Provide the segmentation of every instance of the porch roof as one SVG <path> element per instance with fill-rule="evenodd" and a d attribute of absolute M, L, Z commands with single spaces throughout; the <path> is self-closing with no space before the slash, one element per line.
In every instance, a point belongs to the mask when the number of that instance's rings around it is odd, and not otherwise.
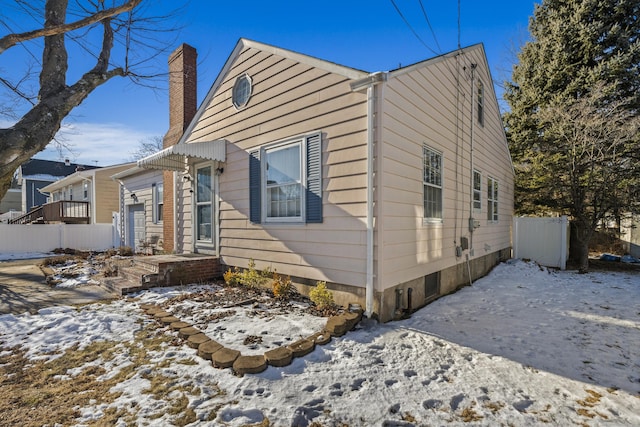
<path fill-rule="evenodd" d="M 167 170 L 184 171 L 188 165 L 189 158 L 195 158 L 205 160 L 211 160 L 223 163 L 226 159 L 226 140 L 222 139 L 221 140 L 187 143 L 178 144 L 171 146 L 137 161 L 137 165 L 142 168 Z"/>

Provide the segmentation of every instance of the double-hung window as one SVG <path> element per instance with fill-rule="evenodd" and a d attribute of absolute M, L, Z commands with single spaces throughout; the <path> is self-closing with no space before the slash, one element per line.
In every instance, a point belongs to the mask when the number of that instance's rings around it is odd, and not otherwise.
<path fill-rule="evenodd" d="M 480 126 L 484 126 L 484 98 L 485 96 L 484 91 L 484 87 L 481 81 L 478 81 L 477 88 L 477 119 Z"/>
<path fill-rule="evenodd" d="M 315 133 L 268 145 L 250 153 L 249 160 L 250 219 L 253 223 L 270 222 L 296 222 L 317 223 L 322 222 L 322 190 L 321 167 L 321 133 Z"/>
<path fill-rule="evenodd" d="M 487 186 L 487 219 L 491 222 L 498 222 L 498 181 L 492 177 L 488 177 Z"/>
<path fill-rule="evenodd" d="M 212 242 L 213 238 L 213 231 L 212 227 L 213 219 L 213 203 L 212 170 L 211 166 L 196 168 L 196 201 L 195 205 L 196 211 L 196 240 L 201 241 Z"/>
<path fill-rule="evenodd" d="M 153 223 L 160 223 L 163 219 L 163 183 L 159 183 L 157 184 L 152 184 L 152 217 Z"/>
<path fill-rule="evenodd" d="M 428 221 L 435 220 L 442 220 L 443 216 L 443 191 L 442 168 L 442 153 L 441 153 L 425 145 L 423 147 L 423 176 L 424 198 L 424 219 Z"/>
<path fill-rule="evenodd" d="M 481 208 L 481 173 L 475 169 L 473 172 L 473 206 L 474 210 L 480 210 Z"/>
<path fill-rule="evenodd" d="M 302 140 L 297 140 L 290 143 L 265 150 L 265 160 L 264 164 L 266 179 L 265 192 L 266 220 L 302 220 L 302 212 L 303 185 L 302 176 Z"/>

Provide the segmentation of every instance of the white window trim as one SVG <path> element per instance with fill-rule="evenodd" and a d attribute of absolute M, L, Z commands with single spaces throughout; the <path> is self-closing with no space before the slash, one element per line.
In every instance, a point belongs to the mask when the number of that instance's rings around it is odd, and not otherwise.
<path fill-rule="evenodd" d="M 484 85 L 481 80 L 478 80 L 476 107 L 477 109 L 477 121 L 480 126 L 484 128 L 485 108 L 485 97 L 486 99 Z"/>
<path fill-rule="evenodd" d="M 196 180 L 195 185 L 195 191 L 192 198 L 193 200 L 193 241 L 196 247 L 200 247 L 209 248 L 214 246 L 216 237 L 213 233 L 217 232 L 215 226 L 216 221 L 215 204 L 214 177 L 215 170 L 213 163 L 202 163 L 204 164 L 195 165 L 194 170 L 194 176 Z M 207 204 L 211 206 L 212 217 L 211 220 L 211 239 L 203 240 L 198 238 L 198 214 L 197 210 L 198 206 L 204 206 Z M 212 186 L 211 191 L 211 200 L 208 202 L 198 202 L 197 198 L 198 186 L 197 178 L 199 169 L 202 169 L 210 167 L 211 171 L 211 182 Z"/>
<path fill-rule="evenodd" d="M 500 186 L 498 180 L 488 175 L 488 191 L 490 187 L 492 189 L 490 198 L 487 190 L 487 219 L 489 223 L 495 223 L 499 222 L 499 190 Z M 498 191 L 495 199 L 493 198 L 494 194 L 494 189 L 497 185 Z M 490 210 L 493 213 L 492 217 L 488 218 Z M 496 207 L 495 212 L 493 209 L 493 205 L 495 201 Z"/>
<path fill-rule="evenodd" d="M 473 169 L 473 187 L 472 191 L 473 195 L 473 205 L 474 211 L 479 212 L 482 208 L 482 174 L 480 171 Z M 479 177 L 480 188 L 475 187 L 476 182 L 475 179 L 476 173 Z M 476 195 L 478 195 L 478 202 L 480 206 L 476 206 Z"/>
<path fill-rule="evenodd" d="M 421 152 L 422 156 L 421 162 L 422 166 L 421 174 L 422 172 L 422 196 L 423 218 L 423 225 L 433 225 L 442 224 L 444 221 L 444 184 L 445 180 L 444 173 L 444 156 L 443 152 L 432 147 L 425 143 L 422 146 Z M 439 155 L 441 160 L 441 167 L 440 176 L 441 184 L 439 187 L 435 185 L 425 182 L 424 177 L 424 151 L 425 149 L 429 150 Z M 427 185 L 441 189 L 440 196 L 441 218 L 435 217 L 426 217 L 424 210 L 424 187 Z"/>
<path fill-rule="evenodd" d="M 269 144 L 261 148 L 260 158 L 261 176 L 261 201 L 262 223 L 293 223 L 298 224 L 305 223 L 306 215 L 306 159 L 306 149 L 305 140 L 306 136 L 301 136 Z M 298 145 L 300 149 L 300 161 L 299 165 L 300 179 L 300 216 L 294 217 L 267 217 L 268 200 L 267 193 L 267 152 L 288 147 Z"/>
<path fill-rule="evenodd" d="M 163 204 L 163 200 L 159 196 L 158 187 L 163 185 L 162 180 L 161 182 L 152 184 L 152 224 L 162 224 L 163 220 L 159 218 L 161 210 L 160 204 L 161 205 Z"/>
<path fill-rule="evenodd" d="M 236 110 L 241 110 L 245 108 L 248 104 L 253 94 L 253 82 L 251 77 L 246 73 L 244 73 L 236 78 L 234 85 L 232 88 L 232 102 Z M 242 81 L 246 81 L 248 84 L 248 92 L 247 97 L 245 101 L 241 103 L 237 102 L 238 100 L 236 99 L 238 86 Z"/>

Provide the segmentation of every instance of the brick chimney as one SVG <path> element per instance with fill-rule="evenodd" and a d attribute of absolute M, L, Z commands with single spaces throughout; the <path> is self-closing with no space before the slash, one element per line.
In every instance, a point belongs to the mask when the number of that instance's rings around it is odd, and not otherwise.
<path fill-rule="evenodd" d="M 169 76 L 169 128 L 163 139 L 163 147 L 166 148 L 176 144 L 184 133 L 197 111 L 197 54 L 196 49 L 189 45 L 183 43 L 168 57 Z M 174 252 L 177 247 L 174 241 L 174 209 L 175 191 L 172 171 L 163 171 L 163 239 L 163 249 L 168 252 Z"/>

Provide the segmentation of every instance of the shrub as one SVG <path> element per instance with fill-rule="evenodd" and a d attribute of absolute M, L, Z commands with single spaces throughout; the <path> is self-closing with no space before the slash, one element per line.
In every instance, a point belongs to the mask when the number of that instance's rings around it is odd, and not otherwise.
<path fill-rule="evenodd" d="M 240 284 L 253 288 L 261 286 L 267 284 L 271 279 L 271 271 L 269 267 L 261 272 L 256 269 L 254 260 L 250 259 L 248 264 L 248 268 L 242 272 L 238 274 L 238 280 Z"/>
<path fill-rule="evenodd" d="M 317 307 L 321 309 L 329 307 L 334 304 L 334 300 L 332 292 L 326 288 L 326 282 L 322 281 L 318 281 L 316 284 L 316 287 L 310 290 L 309 295 L 311 300 Z"/>
<path fill-rule="evenodd" d="M 72 256 L 68 255 L 59 255 L 59 256 L 44 258 L 40 264 L 43 266 L 60 265 L 67 263 L 67 262 L 76 259 Z"/>
<path fill-rule="evenodd" d="M 289 276 L 284 277 L 274 272 L 273 275 L 272 288 L 274 295 L 277 299 L 285 300 L 289 298 L 293 290 L 293 286 L 291 280 Z"/>
<path fill-rule="evenodd" d="M 131 247 L 127 246 L 120 246 L 118 250 L 119 254 L 122 256 L 133 256 L 133 250 Z"/>
<path fill-rule="evenodd" d="M 240 274 L 238 268 L 236 267 L 234 271 L 230 268 L 223 274 L 223 278 L 225 282 L 226 285 L 231 286 L 235 286 L 239 284 Z"/>
<path fill-rule="evenodd" d="M 116 263 L 108 262 L 104 265 L 103 272 L 104 277 L 117 277 L 118 275 L 118 266 Z"/>

